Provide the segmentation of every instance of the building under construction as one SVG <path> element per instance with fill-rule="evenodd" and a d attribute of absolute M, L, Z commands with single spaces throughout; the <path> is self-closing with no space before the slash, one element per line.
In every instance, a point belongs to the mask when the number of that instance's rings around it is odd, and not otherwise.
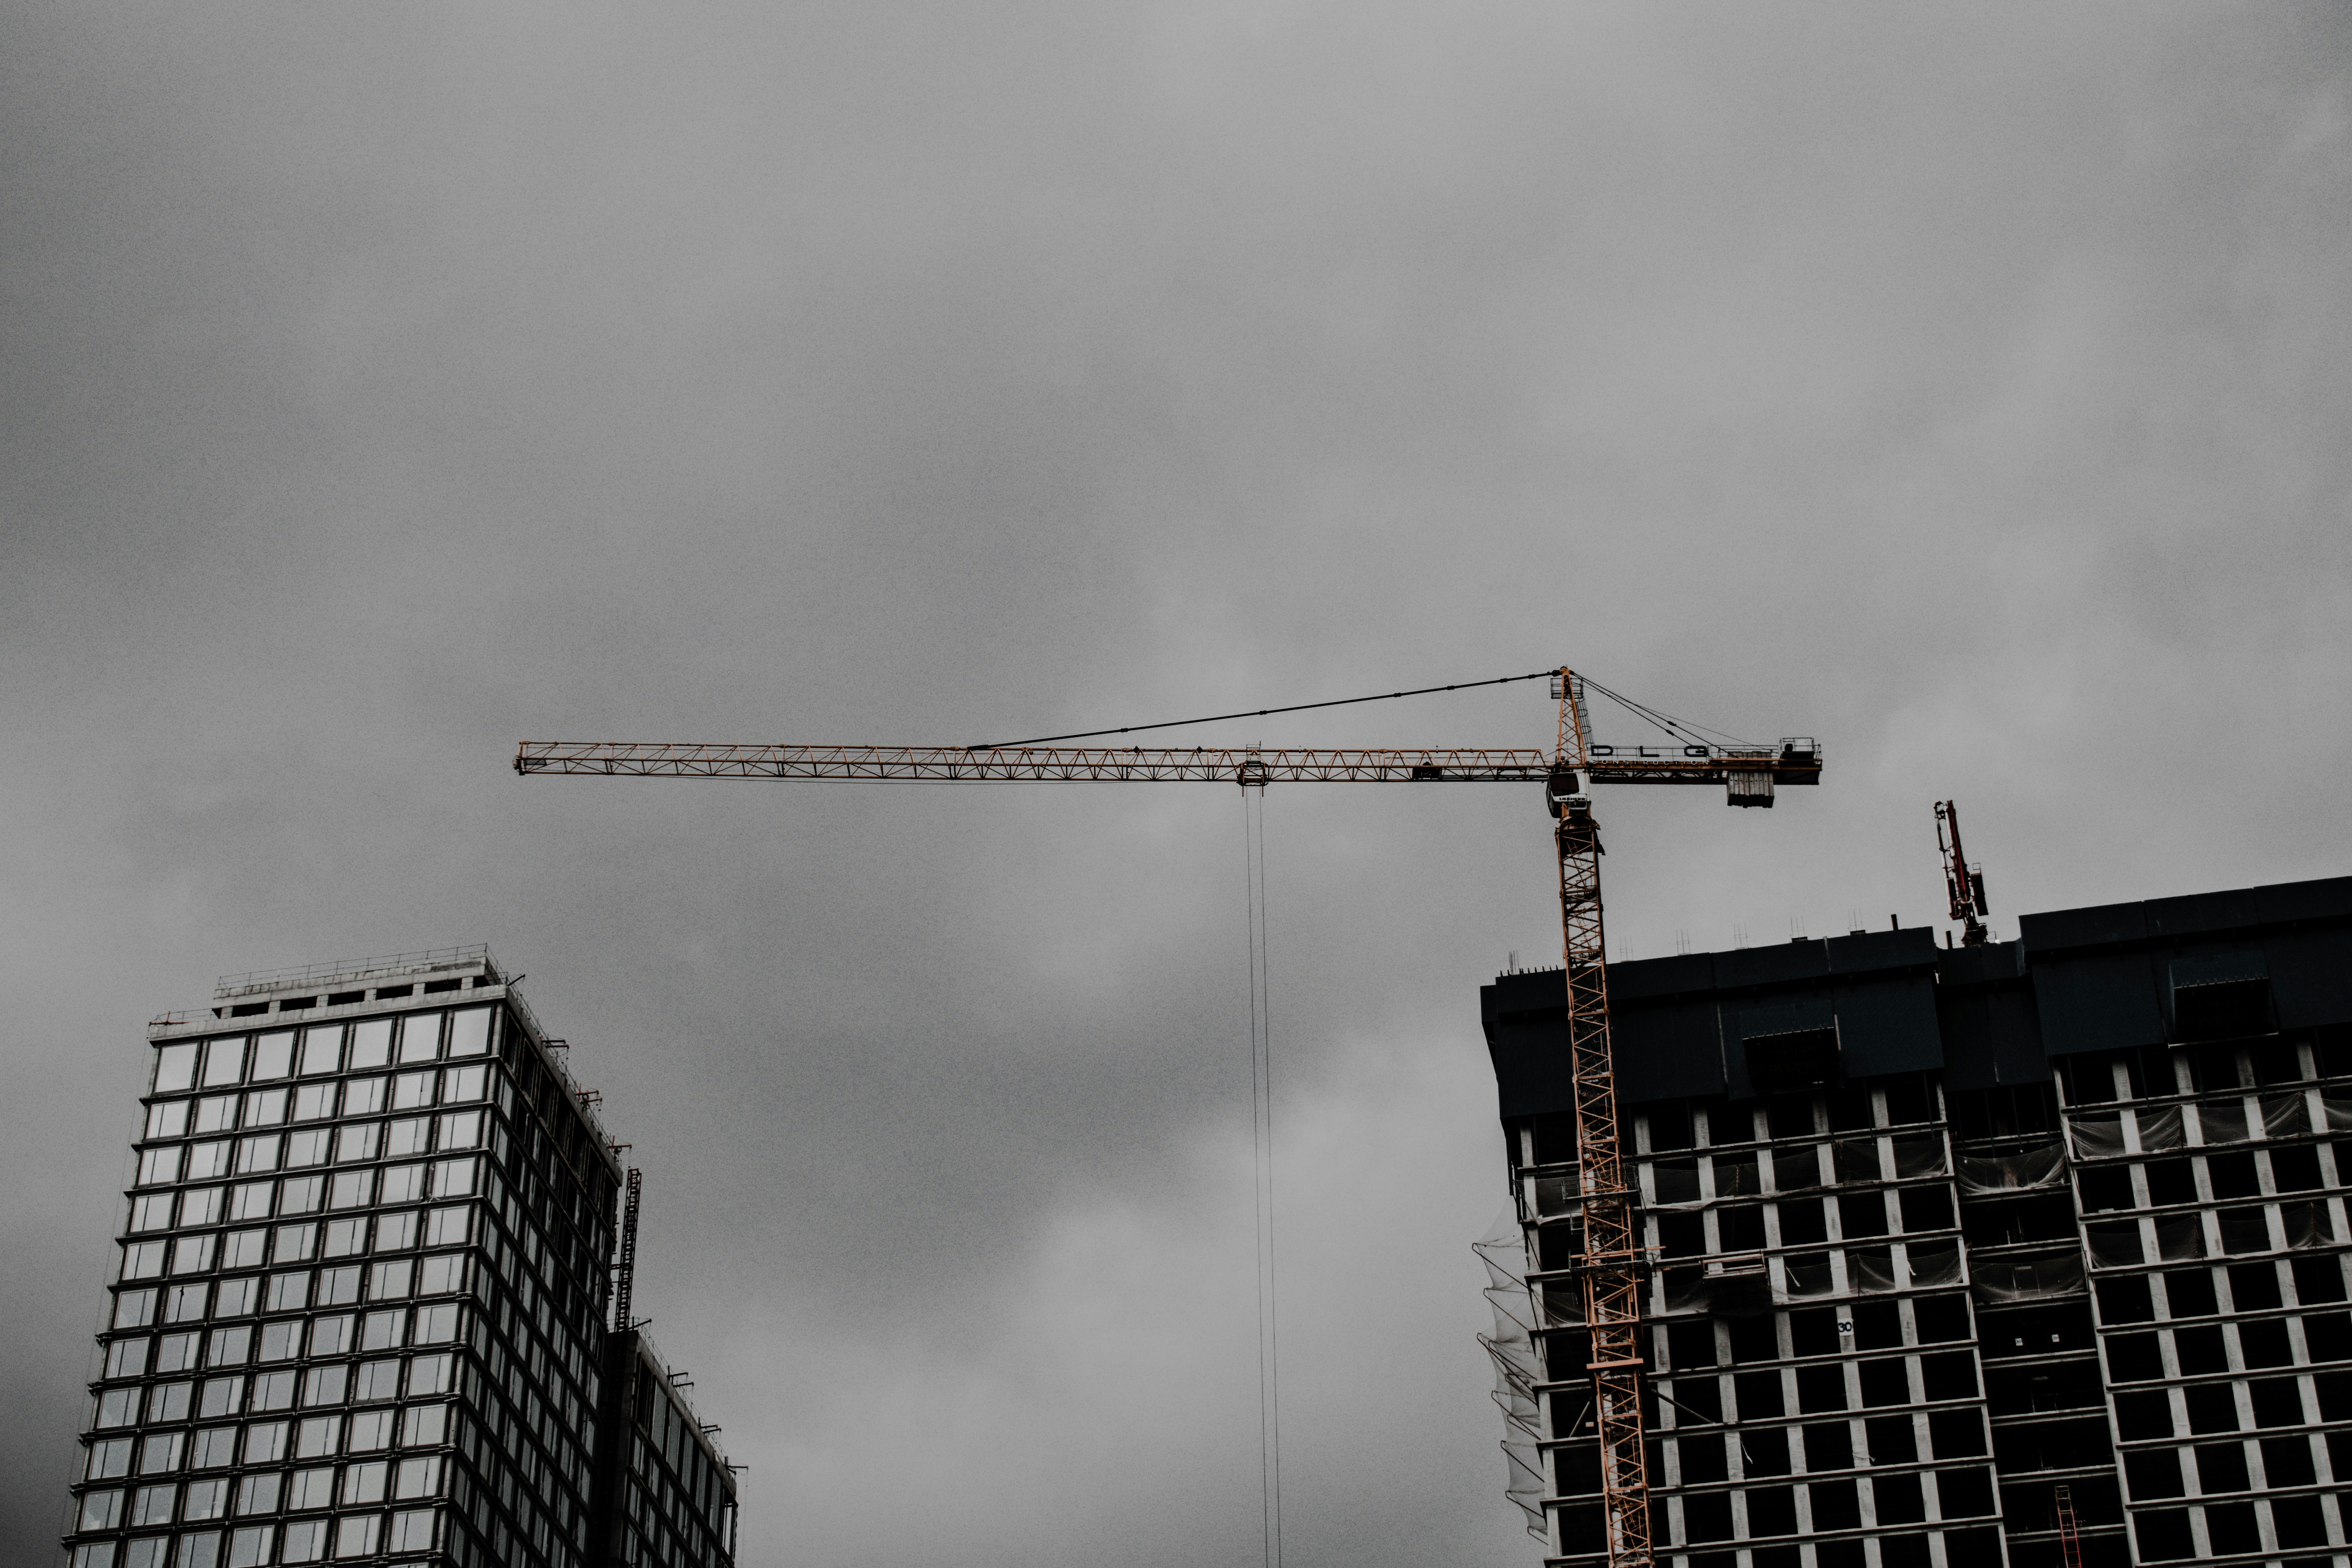
<path fill-rule="evenodd" d="M 2352 1319 L 2346 1301 L 2352 1134 L 2352 878 L 2024 916 L 2019 941 L 1948 947 L 1924 926 L 1611 965 L 1607 978 L 1621 1125 L 1647 1250 L 1641 1348 L 1653 1537 L 1659 1568 L 2089 1568 L 2199 1560 L 2295 1568 L 2352 1565 Z M 1576 1262 L 1585 1250 L 1561 970 L 1505 973 L 1482 992 L 1517 1219 L 1484 1243 L 1512 1487 L 1550 1564 L 1606 1562 L 1590 1345 Z"/>
<path fill-rule="evenodd" d="M 433 1568 L 732 1568 L 737 1484 L 722 1451 L 628 1310 L 639 1182 L 599 1122 L 599 1097 L 572 1081 L 562 1040 L 550 1037 L 485 948 L 476 947 L 226 979 L 207 1009 L 154 1019 L 126 1197 L 63 1538 L 70 1568 L 240 1568 L 356 1560 Z"/>

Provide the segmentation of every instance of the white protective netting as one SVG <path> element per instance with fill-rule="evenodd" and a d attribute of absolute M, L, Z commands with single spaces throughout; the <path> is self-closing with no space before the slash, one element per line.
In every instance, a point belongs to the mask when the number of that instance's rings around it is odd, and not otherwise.
<path fill-rule="evenodd" d="M 1964 1195 L 1978 1196 L 2056 1186 L 2064 1182 L 2066 1166 L 2063 1147 L 2054 1140 L 2043 1145 L 2001 1155 L 1979 1157 L 1961 1156 L 1958 1162 L 1958 1185 Z"/>
<path fill-rule="evenodd" d="M 1528 1262 L 1525 1237 L 1516 1208 L 1507 1208 L 1484 1238 L 1472 1246 L 1488 1273 L 1484 1293 L 1493 1314 L 1494 1332 L 1477 1336 L 1496 1368 L 1494 1400 L 1507 1419 L 1502 1447 L 1507 1462 L 1507 1496 L 1526 1516 L 1528 1533 L 1539 1541 L 1549 1542 L 1541 1500 L 1546 1489 L 1538 1442 L 1542 1435 L 1538 1384 L 1545 1379 L 1535 1335 L 1538 1310 L 1528 1283 Z"/>

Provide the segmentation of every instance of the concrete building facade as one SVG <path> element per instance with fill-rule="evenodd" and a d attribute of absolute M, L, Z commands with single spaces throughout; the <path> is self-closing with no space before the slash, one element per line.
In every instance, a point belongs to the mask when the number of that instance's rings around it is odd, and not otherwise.
<path fill-rule="evenodd" d="M 143 1101 L 64 1540 L 70 1568 L 243 1568 L 354 1560 L 490 1568 L 588 1568 L 614 1561 L 731 1563 L 734 1483 L 721 1459 L 710 1483 L 722 1497 L 695 1556 L 622 1557 L 591 1528 L 605 1510 L 597 1480 L 627 1435 L 606 1420 L 608 1310 L 621 1165 L 589 1094 L 485 949 L 475 947 L 224 980 L 210 1008 L 151 1024 L 152 1071 Z"/>
<path fill-rule="evenodd" d="M 1660 1563 L 1683 1568 L 2058 1568 L 2071 1548 L 2087 1568 L 2196 1560 L 2295 1568 L 2352 1565 L 2352 1321 L 2347 1307 L 2352 1135 L 2352 878 L 2025 916 L 2018 941 L 1951 950 L 1921 928 L 1614 964 L 1609 974 L 1623 1133 L 1638 1163 L 1648 1247 L 1649 1456 Z M 1602 1563 L 1597 1471 L 1572 1262 L 1579 1247 L 1575 1137 L 1560 1042 L 1563 978 L 1558 971 L 1501 975 L 1483 994 L 1518 1222 L 1483 1245 L 1496 1284 L 1497 1397 L 1511 1418 L 1512 1490 L 1554 1564 Z"/>

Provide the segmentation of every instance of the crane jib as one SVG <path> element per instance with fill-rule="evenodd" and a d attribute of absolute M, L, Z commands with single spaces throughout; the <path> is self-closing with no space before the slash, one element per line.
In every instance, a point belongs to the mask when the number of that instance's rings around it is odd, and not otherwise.
<path fill-rule="evenodd" d="M 1494 783 L 1542 782 L 1559 765 L 1550 753 L 1533 748 L 1045 748 L 992 749 L 862 746 L 734 745 L 621 742 L 524 742 L 513 763 L 517 773 L 950 783 L 1049 782 L 1168 782 Z M 1584 767 L 1592 784 L 1720 784 L 1736 776 L 1766 776 L 1783 786 L 1818 784 L 1822 763 L 1818 752 L 1803 755 L 1589 758 Z"/>

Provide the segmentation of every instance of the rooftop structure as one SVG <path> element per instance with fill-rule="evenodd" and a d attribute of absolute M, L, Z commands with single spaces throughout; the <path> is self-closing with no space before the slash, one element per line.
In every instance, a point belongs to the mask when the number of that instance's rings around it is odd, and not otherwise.
<path fill-rule="evenodd" d="M 224 978 L 209 1009 L 160 1016 L 148 1026 L 153 1064 L 132 1152 L 132 1183 L 94 1373 L 91 1409 L 65 1536 L 72 1568 L 241 1568 L 351 1560 L 481 1568 L 593 1568 L 618 1562 L 731 1564 L 735 1482 L 707 1432 L 695 1433 L 706 1530 L 683 1536 L 688 1551 L 619 1554 L 641 1537 L 591 1531 L 611 1510 L 601 1480 L 628 1445 L 627 1411 L 612 1406 L 608 1346 L 640 1339 L 607 1331 L 621 1163 L 594 1106 L 487 948 L 471 947 Z"/>
<path fill-rule="evenodd" d="M 1619 1092 L 1652 1264 L 1644 1302 L 1645 1409 L 1661 1568 L 2053 1568 L 2189 1561 L 2344 1568 L 2352 1561 L 2352 1319 L 2346 1307 L 2352 1120 L 2352 878 L 2025 916 L 2019 941 L 1951 949 L 1917 928 L 1611 965 L 1607 975 Z M 1586 1343 L 1574 1271 L 1581 1213 L 1562 1029 L 1564 978 L 1559 971 L 1503 974 L 1482 995 L 1515 1193 L 1513 1220 L 1480 1247 L 1492 1273 L 1497 1396 L 1507 1416 L 1512 1491 L 1554 1564 L 1602 1563 Z"/>

